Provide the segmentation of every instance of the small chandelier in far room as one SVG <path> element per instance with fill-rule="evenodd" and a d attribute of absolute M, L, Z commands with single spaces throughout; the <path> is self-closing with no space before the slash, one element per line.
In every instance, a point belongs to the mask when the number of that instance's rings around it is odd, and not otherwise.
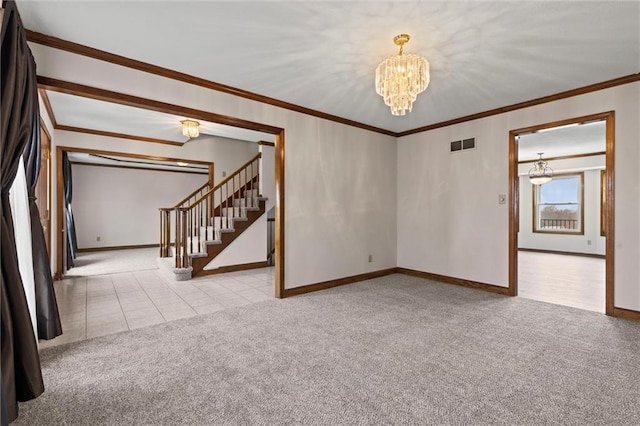
<path fill-rule="evenodd" d="M 534 185 L 540 185 L 545 184 L 551 181 L 553 174 L 553 170 L 548 166 L 548 162 L 542 160 L 542 153 L 537 153 L 539 157 L 534 166 L 529 170 L 529 174 L 530 182 Z"/>
<path fill-rule="evenodd" d="M 404 116 L 407 111 L 411 112 L 413 103 L 416 99 L 418 94 L 425 91 L 430 82 L 429 63 L 426 59 L 415 54 L 403 54 L 403 47 L 410 39 L 409 34 L 398 34 L 393 40 L 400 48 L 398 55 L 390 57 L 379 64 L 376 69 L 375 84 L 376 92 L 384 98 L 384 103 L 391 108 L 392 116 Z"/>
<path fill-rule="evenodd" d="M 187 137 L 191 139 L 191 138 L 195 138 L 199 136 L 199 122 L 198 122 L 194 120 L 190 120 L 186 119 L 188 120 L 183 120 L 181 121 L 182 127 L 182 134 Z"/>

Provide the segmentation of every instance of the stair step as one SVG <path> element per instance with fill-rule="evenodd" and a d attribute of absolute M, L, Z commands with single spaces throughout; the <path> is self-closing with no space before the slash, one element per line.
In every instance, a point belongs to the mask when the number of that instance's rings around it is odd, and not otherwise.
<path fill-rule="evenodd" d="M 252 197 L 250 198 L 238 198 L 234 200 L 234 206 L 237 207 L 259 207 L 259 201 L 260 201 L 258 197 Z"/>
<path fill-rule="evenodd" d="M 203 227 L 205 226 L 201 227 L 200 228 L 200 236 L 201 240 L 219 240 L 220 238 L 220 230 L 219 228 L 217 229 L 212 226 Z"/>
<path fill-rule="evenodd" d="M 234 218 L 232 217 L 221 216 L 217 216 L 212 218 L 211 223 L 212 221 L 212 225 L 215 229 L 220 230 L 228 229 L 233 227 L 233 222 Z"/>
<path fill-rule="evenodd" d="M 232 233 L 236 231 L 233 225 L 235 221 L 241 222 L 248 221 L 247 211 L 260 211 L 259 202 L 268 199 L 264 197 L 255 197 L 254 200 L 256 207 L 237 207 L 229 208 L 229 212 L 233 216 L 226 216 L 227 209 L 222 208 L 222 216 L 215 216 L 210 219 L 211 225 L 200 227 L 200 247 L 198 247 L 198 235 L 187 238 L 187 249 L 189 257 L 207 257 L 207 245 L 221 244 L 222 240 L 221 233 Z M 239 204 L 246 203 L 247 199 L 236 199 Z M 191 241 L 193 238 L 193 253 L 191 250 Z"/>
<path fill-rule="evenodd" d="M 205 252 L 198 252 L 194 253 L 190 253 L 187 255 L 191 258 L 197 258 L 195 257 L 202 258 L 207 257 L 207 253 Z"/>
<path fill-rule="evenodd" d="M 260 209 L 256 207 L 230 207 L 228 208 L 222 208 L 221 212 L 223 217 L 236 218 L 246 218 L 247 214 L 247 211 L 253 211 L 253 209 Z"/>
<path fill-rule="evenodd" d="M 198 247 L 198 241 L 197 237 L 188 237 L 187 240 L 187 247 L 186 245 L 188 255 L 192 257 L 207 257 L 207 251 L 206 247 L 209 245 L 213 245 L 222 244 L 221 238 L 206 240 L 200 239 L 200 247 Z M 193 251 L 191 251 L 191 240 L 193 240 Z"/>

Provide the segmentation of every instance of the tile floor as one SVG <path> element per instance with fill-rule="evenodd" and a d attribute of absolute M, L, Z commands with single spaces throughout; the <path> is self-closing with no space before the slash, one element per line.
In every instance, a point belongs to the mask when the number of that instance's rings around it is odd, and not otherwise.
<path fill-rule="evenodd" d="M 150 270 L 83 277 L 70 277 L 54 283 L 64 334 L 50 341 L 39 341 L 39 347 L 43 348 L 156 324 L 267 300 L 274 300 L 274 267 L 265 268 L 201 277 L 184 282 L 173 282 L 164 277 L 159 270 Z"/>

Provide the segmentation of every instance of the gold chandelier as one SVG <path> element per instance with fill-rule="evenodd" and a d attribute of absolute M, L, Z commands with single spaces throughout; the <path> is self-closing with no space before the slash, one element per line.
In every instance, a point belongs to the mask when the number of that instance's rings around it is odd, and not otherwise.
<path fill-rule="evenodd" d="M 430 82 L 429 63 L 425 58 L 414 54 L 403 55 L 403 47 L 410 39 L 409 34 L 401 34 L 394 37 L 393 42 L 400 47 L 399 54 L 388 58 L 379 64 L 376 70 L 375 84 L 376 92 L 384 98 L 384 103 L 391 108 L 392 115 L 399 116 L 405 115 L 407 111 L 411 112 L 413 103 L 416 99 L 418 94 L 425 91 Z"/>
<path fill-rule="evenodd" d="M 198 122 L 194 120 L 183 120 L 181 121 L 182 127 L 182 134 L 187 137 L 191 139 L 191 138 L 195 138 L 199 136 L 199 122 Z"/>

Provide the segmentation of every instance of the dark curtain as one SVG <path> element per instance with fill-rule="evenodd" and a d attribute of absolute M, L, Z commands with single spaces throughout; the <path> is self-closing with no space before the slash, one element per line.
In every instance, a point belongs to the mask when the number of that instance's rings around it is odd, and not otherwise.
<path fill-rule="evenodd" d="M 35 192 L 41 164 L 41 135 L 38 102 L 33 110 L 31 136 L 23 154 L 28 188 L 32 243 L 32 250 L 35 284 L 37 324 L 38 339 L 49 340 L 63 334 L 51 275 L 50 261 L 48 255 L 44 233 L 40 219 L 40 215 L 36 201 Z"/>
<path fill-rule="evenodd" d="M 3 2 L 4 11 L 1 35 L 1 102 L 0 167 L 1 189 L 0 195 L 1 237 L 1 347 L 2 401 L 8 421 L 13 421 L 18 415 L 18 401 L 33 399 L 43 392 L 44 388 L 36 340 L 32 326 L 18 264 L 12 215 L 9 200 L 9 191 L 16 175 L 22 153 L 31 136 L 33 112 L 37 105 L 37 89 L 35 63 L 27 44 L 24 28 L 14 2 Z"/>
<path fill-rule="evenodd" d="M 64 192 L 64 199 L 66 223 L 66 230 L 67 242 L 66 244 L 67 256 L 66 268 L 67 270 L 75 266 L 73 261 L 76 257 L 77 247 L 77 243 L 74 218 L 71 205 L 72 201 L 72 168 L 67 152 L 63 152 L 63 170 Z"/>

